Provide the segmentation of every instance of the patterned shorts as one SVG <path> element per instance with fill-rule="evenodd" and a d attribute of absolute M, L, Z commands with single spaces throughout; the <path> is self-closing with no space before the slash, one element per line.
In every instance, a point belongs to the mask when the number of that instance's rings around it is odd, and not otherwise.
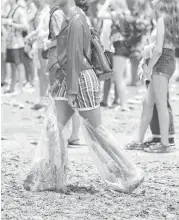
<path fill-rule="evenodd" d="M 97 77 L 95 73 L 92 69 L 88 70 L 85 70 L 81 71 L 79 78 L 79 92 L 78 92 L 76 100 L 77 108 L 80 111 L 85 111 L 94 109 L 99 107 L 100 105 L 100 91 L 99 82 Z M 65 76 L 63 79 L 59 79 L 55 81 L 51 88 L 52 98 L 53 96 L 55 100 L 63 100 L 68 101 L 67 88 L 67 82 Z"/>

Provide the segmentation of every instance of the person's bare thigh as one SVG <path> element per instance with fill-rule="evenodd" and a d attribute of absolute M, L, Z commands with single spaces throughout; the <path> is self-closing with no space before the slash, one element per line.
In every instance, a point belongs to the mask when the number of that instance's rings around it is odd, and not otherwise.
<path fill-rule="evenodd" d="M 69 106 L 67 101 L 61 100 L 56 100 L 55 102 L 57 113 L 57 118 L 59 125 L 61 125 L 63 127 L 65 126 L 74 113 L 74 110 Z"/>
<path fill-rule="evenodd" d="M 83 111 L 79 112 L 81 116 L 85 119 L 87 119 L 90 124 L 91 125 L 96 128 L 101 124 L 101 110 L 99 106 L 98 108 L 91 110 L 87 111 Z"/>

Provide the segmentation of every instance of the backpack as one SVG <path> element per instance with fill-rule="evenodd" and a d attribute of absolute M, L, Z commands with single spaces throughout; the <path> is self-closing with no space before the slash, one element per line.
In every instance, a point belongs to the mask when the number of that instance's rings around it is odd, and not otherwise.
<path fill-rule="evenodd" d="M 109 56 L 108 57 L 108 52 L 104 50 L 99 37 L 97 33 L 93 27 L 91 30 L 91 57 L 89 58 L 83 49 L 83 52 L 84 56 L 88 62 L 92 67 L 98 78 L 102 81 L 107 80 L 110 78 L 111 78 L 113 72 L 112 67 Z M 77 14 L 79 14 L 80 13 L 76 13 L 70 20 L 72 23 L 72 21 Z"/>

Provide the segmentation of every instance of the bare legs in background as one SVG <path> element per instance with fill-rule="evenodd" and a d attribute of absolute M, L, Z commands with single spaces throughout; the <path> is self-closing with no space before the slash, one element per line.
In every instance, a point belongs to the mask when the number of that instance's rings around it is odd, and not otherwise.
<path fill-rule="evenodd" d="M 124 75 L 126 68 L 126 64 L 127 60 L 126 57 L 125 57 L 114 55 L 113 58 L 113 63 L 114 75 L 114 79 L 118 96 L 120 100 L 120 103 L 121 109 L 124 109 L 126 101 L 126 88 L 125 75 Z"/>

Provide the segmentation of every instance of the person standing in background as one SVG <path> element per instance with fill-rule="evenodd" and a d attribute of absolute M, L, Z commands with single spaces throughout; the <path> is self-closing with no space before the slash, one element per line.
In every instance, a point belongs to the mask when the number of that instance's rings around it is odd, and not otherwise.
<path fill-rule="evenodd" d="M 6 70 L 7 72 L 6 65 L 6 40 L 8 32 L 7 31 L 6 27 L 3 23 L 2 21 L 1 28 L 1 87 L 5 86 L 8 84 L 5 81 L 7 73 Z M 3 0 L 1 3 L 1 19 L 3 19 L 7 17 L 8 13 L 10 10 L 10 6 L 7 0 Z"/>
<path fill-rule="evenodd" d="M 24 58 L 24 65 L 26 78 L 26 82 L 24 84 L 24 91 L 33 91 L 34 89 L 35 68 L 34 58 L 31 53 L 31 52 L 33 45 L 33 39 L 31 42 L 30 38 L 28 42 L 26 40 L 24 51 L 25 49 Z M 27 17 L 29 26 L 29 28 L 28 32 L 24 32 L 23 35 L 25 37 L 35 29 L 35 20 L 37 13 L 37 8 L 33 2 L 32 0 L 26 0 L 25 3 L 25 8 L 27 13 Z"/>
<path fill-rule="evenodd" d="M 114 48 L 111 41 L 111 30 L 112 24 L 113 22 L 111 18 L 107 18 L 109 19 L 102 19 L 102 24 L 100 38 L 102 44 L 105 50 L 107 51 L 109 59 L 110 59 L 111 65 L 113 62 L 113 58 Z M 109 91 L 110 93 L 111 86 L 113 79 L 109 79 L 109 80 L 104 81 L 103 94 L 103 98 L 101 103 L 101 107 L 107 107 L 108 105 Z M 105 7 L 107 0 L 102 7 L 100 9 L 98 13 L 98 17 L 100 17 L 102 13 L 105 16 L 110 16 L 109 11 L 106 10 L 105 9 L 106 5 Z M 115 86 L 115 98 L 114 103 L 118 103 L 118 95 Z M 104 10 L 106 11 L 104 12 L 103 12 Z"/>
<path fill-rule="evenodd" d="M 173 151 L 174 149 L 169 140 L 169 131 L 171 126 L 170 122 L 171 122 L 169 113 L 168 108 L 168 88 L 170 79 L 174 73 L 176 65 L 175 60 L 175 48 L 177 44 L 179 33 L 179 5 L 177 1 L 173 0 L 170 2 L 166 0 L 153 0 L 152 4 L 157 16 L 156 39 L 152 53 L 148 62 L 144 66 L 144 75 L 146 75 L 150 82 L 148 88 L 139 128 L 136 140 L 126 146 L 130 150 L 140 149 L 151 153 L 168 153 Z M 160 135 L 161 135 L 159 143 L 151 144 L 149 146 L 145 147 L 143 143 L 145 133 L 152 119 L 153 114 L 154 104 L 156 104 L 159 122 Z"/>
<path fill-rule="evenodd" d="M 8 33 L 7 38 L 7 51 L 6 62 L 11 64 L 11 82 L 10 89 L 5 92 L 6 93 L 11 93 L 15 92 L 15 89 L 18 71 L 21 75 L 24 71 L 23 63 L 24 53 L 24 39 L 21 32 L 29 30 L 28 29 L 28 24 L 26 14 L 24 9 L 18 5 L 16 0 L 8 0 L 9 5 L 10 3 L 11 9 L 7 17 L 8 18 L 2 19 L 2 24 L 6 25 Z"/>
<path fill-rule="evenodd" d="M 176 62 L 176 66 L 177 76 L 176 81 L 179 82 L 179 46 L 175 49 L 175 52 Z M 179 45 L 179 43 L 177 44 Z"/>
<path fill-rule="evenodd" d="M 128 85 L 133 86 L 137 86 L 139 82 L 138 81 L 137 73 L 138 71 L 138 66 L 140 61 L 142 57 L 143 46 L 144 46 L 146 42 L 147 36 L 150 32 L 151 28 L 150 28 L 147 34 L 143 35 L 141 39 L 138 40 L 138 42 L 131 43 L 130 48 L 130 54 L 131 72 L 131 83 Z M 127 4 L 132 16 L 137 20 L 139 17 L 143 17 L 143 25 L 151 23 L 151 15 L 152 13 L 150 5 L 148 0 L 126 0 Z M 139 24 L 135 23 L 137 24 L 133 23 L 135 30 L 135 26 Z M 141 30 L 137 30 L 138 34 L 140 31 Z M 134 40 L 135 42 L 135 37 Z"/>
<path fill-rule="evenodd" d="M 38 69 L 39 83 L 40 91 L 40 95 L 39 99 L 36 104 L 32 107 L 34 110 L 38 110 L 44 107 L 45 105 L 45 97 L 49 82 L 49 78 L 46 72 L 47 68 L 47 63 L 48 61 L 42 57 L 43 46 L 44 44 L 43 43 L 44 39 L 48 37 L 49 33 L 49 24 L 50 12 L 50 8 L 48 4 L 47 4 L 45 0 L 34 0 L 34 3 L 38 10 L 38 12 L 35 18 L 35 23 L 36 29 L 30 33 L 26 36 L 25 41 L 28 43 L 29 40 L 33 40 L 36 42 L 34 43 L 33 44 L 33 49 L 31 53 L 34 54 L 38 52 L 38 63 L 37 61 L 36 66 Z"/>
<path fill-rule="evenodd" d="M 113 67 L 114 73 L 113 71 L 115 86 L 116 84 L 116 89 L 118 96 L 120 100 L 120 109 L 123 111 L 127 110 L 126 105 L 126 87 L 125 76 L 124 74 L 126 70 L 126 64 L 128 57 L 129 56 L 125 54 L 127 53 L 128 55 L 128 49 L 123 45 L 126 40 L 126 39 L 122 37 L 120 32 L 123 25 L 122 24 L 123 15 L 128 14 L 130 14 L 127 4 L 125 0 L 120 1 L 114 0 L 107 0 L 104 5 L 103 8 L 98 16 L 103 19 L 109 19 L 109 18 L 113 21 L 112 26 L 111 37 L 111 41 L 113 45 L 114 49 L 113 62 Z M 118 27 L 115 23 L 119 23 L 120 29 Z"/>
<path fill-rule="evenodd" d="M 156 104 L 154 104 L 153 111 L 152 119 L 150 123 L 150 128 L 152 135 L 149 139 L 144 142 L 144 146 L 147 147 L 151 145 L 154 145 L 161 142 L 161 136 L 159 124 L 158 112 Z M 173 114 L 170 102 L 170 97 L 169 90 L 168 88 L 167 100 L 167 104 L 169 116 L 169 142 L 170 146 L 174 146 L 175 144 L 175 139 L 174 134 L 175 136 L 175 130 Z M 156 29 L 154 29 L 150 36 L 150 41 L 154 41 L 156 37 Z M 157 17 L 157 15 L 155 12 L 153 16 L 155 20 Z M 177 47 L 175 50 L 175 56 L 177 57 Z M 154 19 L 153 22 L 155 25 L 155 21 Z M 177 69 L 177 64 L 176 66 L 176 71 Z M 152 9 L 152 5 L 151 3 L 151 7 Z M 177 62 L 177 58 L 176 59 Z M 179 66 L 178 67 L 179 69 Z"/>

